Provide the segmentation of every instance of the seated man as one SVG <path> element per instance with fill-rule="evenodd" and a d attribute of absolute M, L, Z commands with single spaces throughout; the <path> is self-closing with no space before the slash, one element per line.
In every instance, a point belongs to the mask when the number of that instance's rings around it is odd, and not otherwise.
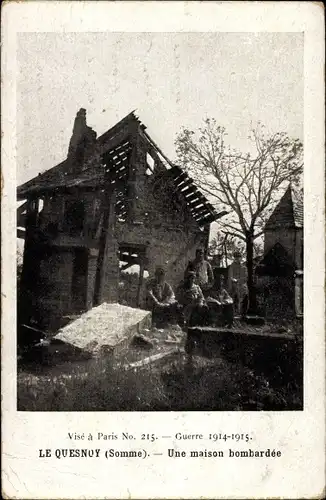
<path fill-rule="evenodd" d="M 183 312 L 184 320 L 187 326 L 202 326 L 208 323 L 208 308 L 202 291 L 199 285 L 195 284 L 196 276 L 196 272 L 192 271 L 186 271 L 185 279 L 180 284 L 177 289 L 176 294 L 177 301 L 183 308 Z"/>
<path fill-rule="evenodd" d="M 153 324 L 162 326 L 166 323 L 176 323 L 177 304 L 172 287 L 165 281 L 165 270 L 161 267 L 157 267 L 154 278 L 150 280 L 147 285 L 147 301 L 152 311 Z"/>
<path fill-rule="evenodd" d="M 218 290 L 211 292 L 209 297 L 206 300 L 210 310 L 213 323 L 217 326 L 227 325 L 228 327 L 232 326 L 234 317 L 234 309 L 233 300 L 229 294 L 225 287 L 225 279 L 222 274 L 220 277 L 220 282 Z"/>
<path fill-rule="evenodd" d="M 220 288 L 218 294 L 219 298 L 219 302 L 221 303 L 224 323 L 228 326 L 232 326 L 234 317 L 234 309 L 233 300 L 227 291 L 225 287 L 225 279 L 223 275 L 221 275 L 220 284 Z"/>

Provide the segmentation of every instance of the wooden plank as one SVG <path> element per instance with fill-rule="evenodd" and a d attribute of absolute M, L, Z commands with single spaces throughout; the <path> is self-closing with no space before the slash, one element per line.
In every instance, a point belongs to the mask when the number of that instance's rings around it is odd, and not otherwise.
<path fill-rule="evenodd" d="M 200 199 L 206 203 L 208 203 L 208 201 L 206 197 L 202 195 L 200 191 L 196 188 L 190 193 L 187 193 L 186 198 L 187 201 L 191 201 L 193 199 Z"/>
<path fill-rule="evenodd" d="M 194 193 L 196 189 L 196 188 L 193 187 L 195 186 L 187 186 L 185 190 L 182 191 L 178 189 L 176 191 L 181 195 L 184 197 L 186 197 L 187 194 Z"/>
<path fill-rule="evenodd" d="M 127 148 L 120 151 L 114 151 L 106 153 L 103 157 L 103 158 L 108 160 L 108 161 L 113 163 L 119 159 L 121 159 L 120 160 L 125 158 L 128 157 L 131 150 L 132 149 L 130 145 L 129 144 Z"/>
<path fill-rule="evenodd" d="M 192 207 L 192 211 L 193 215 L 197 218 L 200 217 L 200 218 L 206 214 L 208 215 L 212 213 L 211 212 L 207 206 L 197 206 L 197 209 L 196 207 Z"/>
<path fill-rule="evenodd" d="M 130 137 L 130 132 L 127 128 L 124 130 L 120 130 L 114 137 L 110 138 L 107 139 L 109 143 L 107 144 L 102 143 L 100 146 L 100 152 L 102 159 L 105 154 L 106 154 L 110 152 L 113 148 L 118 146 L 121 145 L 121 144 L 127 140 L 125 139 Z"/>
<path fill-rule="evenodd" d="M 176 171 L 176 170 L 172 168 L 168 170 L 167 169 L 166 175 L 170 177 L 176 182 L 179 180 L 184 179 L 185 179 L 188 177 L 186 173 L 180 170 L 181 171 Z"/>
<path fill-rule="evenodd" d="M 121 163 L 118 164 L 120 165 L 115 165 L 108 170 L 108 172 L 112 175 L 116 174 L 115 175 L 124 170 L 127 168 L 128 168 L 129 161 L 129 157 L 127 160 Z"/>
<path fill-rule="evenodd" d="M 118 170 L 122 163 L 122 160 L 119 158 L 114 159 L 114 158 L 110 160 L 109 166 L 109 170 L 112 172 L 114 172 Z"/>
<path fill-rule="evenodd" d="M 195 210 L 196 208 L 200 209 L 200 208 L 204 207 L 208 210 L 209 210 L 209 206 L 207 202 L 207 201 L 202 200 L 200 199 L 196 200 L 194 200 L 190 203 L 187 203 L 188 207 L 192 210 Z"/>
<path fill-rule="evenodd" d="M 142 129 L 142 133 L 147 140 L 151 145 L 162 157 L 172 168 L 174 168 L 176 167 L 163 152 L 159 147 L 144 129 Z"/>
<path fill-rule="evenodd" d="M 196 220 L 199 226 L 206 225 L 204 224 L 209 224 L 217 219 L 218 218 L 212 215 L 213 216 L 205 217 L 201 218 L 197 220 L 196 218 Z"/>
<path fill-rule="evenodd" d="M 145 257 L 141 256 L 140 261 L 140 268 L 138 285 L 137 292 L 137 307 L 140 307 L 140 302 L 141 294 L 143 283 L 145 266 L 144 265 L 144 258 Z"/>
<path fill-rule="evenodd" d="M 108 184 L 103 194 L 102 204 L 104 215 L 99 246 L 99 253 L 97 261 L 97 265 L 94 288 L 94 298 L 93 302 L 96 306 L 102 303 L 104 281 L 105 279 L 106 263 L 107 259 L 106 259 L 109 243 L 109 235 L 112 230 L 113 221 L 115 216 L 115 194 L 111 187 Z"/>
<path fill-rule="evenodd" d="M 207 202 L 204 205 L 203 203 L 203 207 L 198 207 L 197 205 L 197 212 L 198 212 L 204 208 L 206 209 L 206 211 L 213 214 L 213 213 L 217 213 L 216 212 L 213 206 Z"/>
<path fill-rule="evenodd" d="M 99 186 L 104 181 L 97 176 L 95 176 L 92 178 L 81 179 L 75 178 L 71 179 L 67 180 L 67 179 L 60 181 L 60 184 L 49 184 L 34 187 L 29 189 L 27 194 L 22 196 L 23 199 L 27 197 L 27 196 L 31 199 L 39 198 L 42 194 L 58 192 L 68 192 L 76 187 L 82 187 L 85 189 L 92 189 Z M 18 199 L 22 199 L 19 196 Z"/>
<path fill-rule="evenodd" d="M 217 327 L 201 326 L 196 326 L 187 328 L 190 333 L 195 333 L 196 331 L 202 334 L 207 334 L 211 333 L 216 334 L 225 334 L 245 336 L 250 337 L 250 336 L 255 337 L 271 338 L 280 339 L 285 341 L 290 340 L 296 340 L 298 337 L 294 334 L 285 333 L 269 332 L 259 330 L 241 329 L 235 329 L 231 328 L 229 329 L 225 329 Z"/>
<path fill-rule="evenodd" d="M 163 352 L 159 353 L 148 357 L 139 361 L 124 365 L 125 369 L 129 369 L 142 368 L 150 364 L 169 356 L 173 354 L 176 354 L 180 352 L 180 348 L 173 348 Z"/>
<path fill-rule="evenodd" d="M 110 155 L 110 156 L 114 155 L 118 155 L 125 154 L 131 146 L 131 145 L 130 141 L 127 141 L 123 143 L 118 145 L 117 147 L 111 149 L 104 154 L 106 155 Z"/>
<path fill-rule="evenodd" d="M 185 198 L 188 204 L 189 202 L 196 200 L 201 200 L 206 202 L 207 204 L 207 199 L 198 191 L 196 191 L 190 194 L 187 194 L 187 196 Z"/>
<path fill-rule="evenodd" d="M 174 190 L 185 197 L 196 192 L 196 190 L 195 186 L 191 183 L 187 183 L 187 184 L 179 186 Z"/>
<path fill-rule="evenodd" d="M 215 214 L 213 213 L 207 212 L 203 212 L 205 213 L 198 214 L 194 213 L 194 216 L 197 221 L 204 221 L 205 223 L 212 218 L 215 220 Z"/>
<path fill-rule="evenodd" d="M 194 183 L 194 181 L 188 177 L 184 179 L 182 177 L 180 181 L 179 178 L 176 182 L 175 180 L 175 184 L 179 190 L 182 190 L 184 187 L 195 184 Z"/>
<path fill-rule="evenodd" d="M 198 215 L 195 211 L 193 214 L 193 216 L 197 222 L 197 223 L 201 222 L 202 223 L 207 223 L 207 222 L 212 215 L 208 212 L 205 212 Z"/>
<path fill-rule="evenodd" d="M 177 184 L 188 179 L 188 175 L 185 173 L 181 172 L 176 175 L 171 174 L 175 183 Z"/>
<path fill-rule="evenodd" d="M 188 207 L 193 210 L 197 207 L 202 206 L 204 206 L 208 208 L 208 204 L 207 201 L 199 198 L 197 199 L 191 200 L 189 203 L 186 199 L 186 202 Z"/>
<path fill-rule="evenodd" d="M 186 197 L 192 194 L 196 194 L 198 196 L 199 194 L 197 188 L 193 185 L 194 186 L 190 186 L 185 190 L 181 192 L 181 191 L 178 190 L 176 191 L 186 199 L 188 198 Z"/>
<path fill-rule="evenodd" d="M 107 172 L 108 172 L 112 175 L 113 175 L 124 168 L 128 163 L 128 157 L 127 157 L 123 159 L 119 159 L 115 161 L 114 162 L 114 163 L 109 162 L 111 163 L 106 164 L 107 168 Z"/>
<path fill-rule="evenodd" d="M 201 219 L 205 217 L 207 217 L 211 215 L 214 215 L 214 212 L 210 210 L 205 206 L 199 206 L 195 207 L 189 207 L 191 208 L 191 212 L 194 218 L 197 219 Z"/>

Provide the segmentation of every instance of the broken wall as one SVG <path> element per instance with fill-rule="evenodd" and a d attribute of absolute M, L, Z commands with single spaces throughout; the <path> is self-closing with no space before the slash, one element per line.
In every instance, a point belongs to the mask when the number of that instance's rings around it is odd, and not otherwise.
<path fill-rule="evenodd" d="M 41 313 L 42 327 L 46 329 L 55 329 L 58 322 L 65 315 L 70 313 L 71 307 L 71 293 L 73 266 L 73 260 L 74 256 L 72 251 L 66 250 L 62 251 L 55 250 L 49 251 L 43 257 L 40 263 L 39 278 L 39 286 L 38 295 L 35 299 L 36 308 Z"/>
<path fill-rule="evenodd" d="M 163 226 L 155 226 L 124 225 L 117 225 L 117 239 L 121 242 L 132 244 L 146 244 L 147 247 L 146 252 L 147 264 L 146 269 L 150 275 L 153 275 L 157 266 L 163 266 L 166 270 L 166 278 L 172 286 L 176 287 L 183 278 L 188 262 L 194 258 L 196 249 L 204 245 L 204 235 L 200 230 L 196 233 L 183 231 L 179 229 L 167 228 Z"/>
<path fill-rule="evenodd" d="M 107 256 L 105 283 L 105 296 L 107 301 L 117 301 L 119 294 L 119 244 L 140 245 L 145 245 L 147 262 L 146 269 L 151 276 L 158 265 L 165 266 L 167 273 L 167 279 L 175 288 L 183 278 L 188 262 L 193 259 L 197 248 L 205 245 L 207 236 L 199 227 L 189 213 L 182 201 L 176 197 L 173 180 L 166 175 L 167 171 L 161 160 L 153 148 L 139 134 L 133 137 L 134 147 L 131 158 L 131 178 L 128 203 L 129 206 L 127 220 L 123 222 L 115 221 L 115 228 L 112 235 L 108 235 L 110 241 Z M 88 304 L 90 304 L 95 280 L 96 266 L 95 259 L 93 264 L 89 264 L 88 289 Z M 136 285 L 135 283 L 132 295 L 136 295 Z M 149 165 L 148 153 L 152 160 Z M 142 296 L 144 300 L 144 285 Z"/>
<path fill-rule="evenodd" d="M 153 147 L 145 141 L 141 135 L 133 134 L 134 148 L 131 158 L 130 170 L 137 174 L 132 177 L 132 189 L 128 192 L 134 196 L 128 200 L 131 208 L 128 212 L 129 217 L 125 223 L 115 221 L 115 227 L 108 235 L 109 239 L 106 254 L 106 269 L 104 280 L 103 301 L 114 302 L 118 300 L 119 260 L 119 243 L 146 245 L 147 270 L 151 276 L 158 265 L 164 266 L 167 273 L 167 279 L 175 288 L 182 279 L 189 260 L 193 259 L 197 248 L 206 244 L 207 234 L 200 229 L 185 207 L 184 201 L 177 198 L 173 181 L 166 174 L 167 170 Z M 44 308 L 44 315 L 50 325 L 58 318 L 71 313 L 71 290 L 73 273 L 74 247 L 88 248 L 87 283 L 85 293 L 85 303 L 87 308 L 92 308 L 98 255 L 98 246 L 100 234 L 101 190 L 87 192 L 77 187 L 68 193 L 57 194 L 46 198 L 42 212 L 42 224 L 45 226 L 50 223 L 58 226 L 58 234 L 47 242 L 61 249 L 42 262 L 42 275 L 48 286 L 48 291 L 40 293 L 38 299 Z M 78 202 L 83 201 L 85 210 L 84 230 L 79 239 L 68 235 L 65 225 L 65 208 L 74 201 Z M 96 153 L 88 162 L 88 168 L 93 165 L 95 173 L 99 163 L 99 158 L 113 143 L 118 145 L 120 140 L 125 140 L 127 130 L 131 139 L 131 128 L 127 125 L 117 132 L 112 140 L 112 135 L 106 139 L 105 134 L 99 138 Z"/>

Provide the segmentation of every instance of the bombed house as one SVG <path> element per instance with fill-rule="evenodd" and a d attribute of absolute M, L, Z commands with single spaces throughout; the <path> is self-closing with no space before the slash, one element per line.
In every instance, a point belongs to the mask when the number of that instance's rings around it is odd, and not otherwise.
<path fill-rule="evenodd" d="M 164 265 L 169 283 L 176 285 L 181 281 L 186 266 L 198 247 L 207 248 L 210 224 L 224 214 L 216 212 L 185 172 L 170 162 L 146 132 L 146 128 L 132 112 L 100 137 L 86 124 L 86 109 L 80 109 L 76 116 L 67 156 L 63 162 L 18 187 L 17 196 L 22 203 L 17 213 L 18 237 L 25 239 L 23 267 L 21 278 L 18 317 L 20 322 L 37 324 L 52 331 L 61 326 L 64 318 L 78 314 L 104 302 L 118 302 L 122 274 L 136 268 L 136 273 L 129 273 L 135 278 L 126 283 L 129 291 L 128 305 L 144 307 L 144 276 L 153 273 L 157 265 Z"/>

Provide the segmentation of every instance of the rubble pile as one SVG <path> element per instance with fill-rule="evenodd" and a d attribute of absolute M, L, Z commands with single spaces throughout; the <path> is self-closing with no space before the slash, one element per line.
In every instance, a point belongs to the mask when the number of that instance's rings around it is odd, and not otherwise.
<path fill-rule="evenodd" d="M 81 316 L 61 329 L 55 337 L 57 339 L 94 354 L 101 352 L 112 352 L 116 347 L 125 342 L 129 342 L 133 335 L 140 333 L 145 329 L 151 327 L 151 312 L 126 306 L 115 303 L 104 303 L 99 306 L 95 307 L 81 315 Z"/>

